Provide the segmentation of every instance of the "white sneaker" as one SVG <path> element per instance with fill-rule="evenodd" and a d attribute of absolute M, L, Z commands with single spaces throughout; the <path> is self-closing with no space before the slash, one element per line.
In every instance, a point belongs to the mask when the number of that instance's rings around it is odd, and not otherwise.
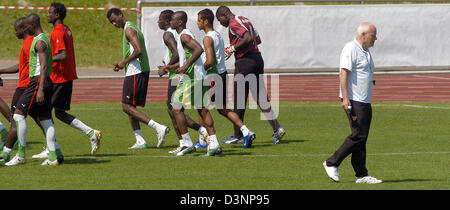
<path fill-rule="evenodd" d="M 20 155 L 16 154 L 13 159 L 6 163 L 5 162 L 5 166 L 15 166 L 20 164 L 24 164 L 26 162 L 26 158 L 19 157 L 19 156 Z"/>
<path fill-rule="evenodd" d="M 140 144 L 136 143 L 134 145 L 128 148 L 129 149 L 145 149 L 149 148 L 147 144 L 147 143 Z"/>
<path fill-rule="evenodd" d="M 46 147 L 43 147 L 44 150 L 40 153 L 32 156 L 33 159 L 43 159 L 48 158 L 49 152 Z"/>
<path fill-rule="evenodd" d="M 334 166 L 328 166 L 327 167 L 326 162 L 327 161 L 323 162 L 323 165 L 325 170 L 327 174 L 333 181 L 337 182 L 341 181 L 339 179 L 339 168 Z"/>
<path fill-rule="evenodd" d="M 102 137 L 102 132 L 98 130 L 94 130 L 94 135 L 90 138 L 91 142 L 91 155 L 95 155 L 97 151 L 100 147 L 100 140 Z"/>
<path fill-rule="evenodd" d="M 57 160 L 51 161 L 48 159 L 46 159 L 42 164 L 41 162 L 41 166 L 55 166 L 59 165 L 59 162 Z"/>
<path fill-rule="evenodd" d="M 165 135 L 170 131 L 168 130 L 170 130 L 168 126 L 161 126 L 156 130 L 157 132 L 158 141 L 157 145 L 158 149 L 164 142 Z"/>
<path fill-rule="evenodd" d="M 182 149 L 182 147 L 180 146 L 168 152 L 170 154 L 174 154 L 175 152 L 175 154 L 181 151 Z"/>
<path fill-rule="evenodd" d="M 382 180 L 379 180 L 375 178 L 372 176 L 369 175 L 361 178 L 357 178 L 356 176 L 355 181 L 355 183 L 359 183 L 374 184 L 382 183 Z"/>

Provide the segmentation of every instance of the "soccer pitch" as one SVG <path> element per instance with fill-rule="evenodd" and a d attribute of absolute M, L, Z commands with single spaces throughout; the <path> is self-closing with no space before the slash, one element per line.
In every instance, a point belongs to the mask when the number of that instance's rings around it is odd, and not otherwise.
<path fill-rule="evenodd" d="M 165 103 L 149 103 L 141 110 L 157 121 L 171 127 L 171 131 L 166 137 L 166 141 L 162 148 L 156 148 L 156 134 L 152 128 L 140 124 L 150 149 L 132 150 L 127 149 L 136 142 L 127 117 L 122 111 L 120 103 L 103 103 L 73 104 L 70 112 L 87 124 L 103 132 L 101 148 L 95 156 L 89 155 L 90 145 L 88 138 L 81 132 L 55 119 L 56 137 L 65 156 L 64 164 L 54 167 L 40 166 L 42 159 L 31 159 L 32 155 L 41 152 L 45 142 L 42 133 L 30 118 L 28 118 L 27 153 L 28 158 L 26 164 L 13 167 L 0 166 L 0 189 L 5 190 L 19 189 L 26 190 L 78 190 L 89 189 L 138 190 L 300 190 L 397 189 L 407 190 L 414 189 L 449 189 L 450 129 L 450 103 L 404 103 L 374 103 L 372 124 L 367 146 L 367 166 L 370 174 L 384 181 L 381 185 L 354 184 L 354 174 L 349 157 L 340 165 L 341 183 L 334 183 L 328 178 L 323 168 L 322 164 L 342 143 L 350 131 L 345 115 L 338 103 L 279 103 L 279 120 L 282 126 L 287 132 L 280 144 L 272 145 L 272 129 L 266 121 L 260 119 L 260 110 L 248 109 L 245 118 L 246 125 L 256 133 L 257 137 L 251 149 L 243 149 L 241 144 L 222 144 L 224 155 L 213 157 L 201 157 L 206 153 L 206 149 L 200 149 L 195 153 L 182 157 L 172 157 L 168 151 L 178 146 L 178 141 L 167 113 Z M 218 114 L 216 110 L 212 110 L 217 135 L 219 140 L 227 137 L 232 134 L 232 124 L 226 119 Z M 197 114 L 192 110 L 186 111 L 193 119 L 197 119 Z M 196 131 L 190 130 L 191 137 L 196 140 L 199 136 Z"/>

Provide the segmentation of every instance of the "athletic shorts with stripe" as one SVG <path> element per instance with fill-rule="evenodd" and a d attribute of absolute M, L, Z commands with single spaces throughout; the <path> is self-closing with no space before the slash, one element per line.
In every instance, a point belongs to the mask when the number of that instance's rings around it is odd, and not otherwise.
<path fill-rule="evenodd" d="M 178 109 L 192 107 L 195 109 L 200 109 L 207 106 L 210 102 L 207 94 L 210 89 L 211 85 L 204 85 L 204 80 L 189 79 L 184 79 L 186 80 L 181 79 L 176 89 L 171 98 L 172 99 L 171 104 Z"/>
<path fill-rule="evenodd" d="M 216 108 L 221 109 L 225 108 L 227 107 L 223 105 L 226 105 L 228 101 L 228 94 L 227 90 L 228 85 L 227 80 L 227 72 L 225 72 L 214 77 L 211 86 L 209 90 L 208 96 L 210 99 L 211 104 L 216 105 Z M 221 79 L 221 85 L 216 85 L 217 83 L 217 79 Z"/>
<path fill-rule="evenodd" d="M 44 88 L 44 103 L 40 105 L 36 103 L 36 96 L 40 81 L 40 79 L 38 76 L 31 78 L 29 83 L 23 93 L 18 100 L 16 105 L 16 109 L 18 109 L 27 114 L 36 113 L 36 117 L 41 117 L 52 118 L 52 108 L 51 104 L 52 90 L 52 80 L 47 76 L 46 81 Z"/>
<path fill-rule="evenodd" d="M 53 108 L 61 110 L 70 110 L 71 99 L 73 86 L 73 81 L 67 81 L 69 82 L 59 83 L 53 83 L 53 93 L 51 101 L 52 105 Z"/>
<path fill-rule="evenodd" d="M 122 103 L 131 105 L 145 107 L 148 86 L 149 76 L 149 72 L 143 72 L 138 74 L 125 77 L 123 85 Z"/>
<path fill-rule="evenodd" d="M 17 106 L 18 101 L 23 94 L 26 88 L 27 87 L 17 87 L 14 93 L 11 104 L 11 113 L 15 113 L 14 112 Z"/>

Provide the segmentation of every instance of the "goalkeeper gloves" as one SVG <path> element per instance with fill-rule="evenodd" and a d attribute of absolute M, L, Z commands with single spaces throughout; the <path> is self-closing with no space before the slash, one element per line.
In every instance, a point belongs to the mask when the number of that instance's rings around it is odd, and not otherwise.
<path fill-rule="evenodd" d="M 235 51 L 235 50 L 234 46 L 229 44 L 230 45 L 227 45 L 224 51 L 225 51 L 225 60 L 228 60 Z"/>

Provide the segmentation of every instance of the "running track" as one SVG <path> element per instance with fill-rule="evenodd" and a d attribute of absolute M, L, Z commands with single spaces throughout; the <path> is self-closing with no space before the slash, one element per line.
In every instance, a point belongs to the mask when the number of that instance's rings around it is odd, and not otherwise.
<path fill-rule="evenodd" d="M 372 102 L 450 102 L 450 74 L 409 74 L 407 75 L 375 75 L 376 84 L 373 90 Z M 339 89 L 338 76 L 279 76 L 279 101 L 284 102 L 337 102 Z M 72 103 L 118 102 L 121 102 L 122 92 L 122 85 L 123 79 L 79 79 L 74 81 L 74 86 L 72 99 Z M 168 78 L 150 78 L 147 100 L 149 102 L 166 102 Z M 0 97 L 10 104 L 17 80 L 6 80 L 0 90 Z M 271 91 L 271 80 L 269 76 L 268 82 L 269 94 Z M 278 95 L 271 95 L 272 100 Z M 229 83 L 229 89 L 233 87 Z M 229 91 L 229 97 L 231 97 L 231 91 Z"/>

